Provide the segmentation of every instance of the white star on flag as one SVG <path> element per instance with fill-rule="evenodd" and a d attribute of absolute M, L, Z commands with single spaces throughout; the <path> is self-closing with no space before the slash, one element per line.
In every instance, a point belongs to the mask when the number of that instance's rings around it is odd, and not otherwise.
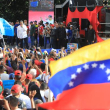
<path fill-rule="evenodd" d="M 89 65 L 86 64 L 83 66 L 85 70 L 89 69 Z"/>
<path fill-rule="evenodd" d="M 106 67 L 104 64 L 100 64 L 100 68 L 103 69 Z"/>
<path fill-rule="evenodd" d="M 76 74 L 72 74 L 71 77 L 71 79 L 76 79 L 77 75 L 76 77 Z"/>
<path fill-rule="evenodd" d="M 93 65 L 92 63 L 92 68 L 96 68 L 98 64 L 94 63 Z"/>
<path fill-rule="evenodd" d="M 107 69 L 106 72 L 108 74 L 110 74 L 110 69 Z"/>
<path fill-rule="evenodd" d="M 77 73 L 81 73 L 82 72 L 81 68 L 77 68 Z"/>
<path fill-rule="evenodd" d="M 69 84 L 69 87 L 72 87 L 74 84 L 75 83 L 71 81 Z"/>
<path fill-rule="evenodd" d="M 110 76 L 108 76 L 108 81 L 110 81 Z"/>

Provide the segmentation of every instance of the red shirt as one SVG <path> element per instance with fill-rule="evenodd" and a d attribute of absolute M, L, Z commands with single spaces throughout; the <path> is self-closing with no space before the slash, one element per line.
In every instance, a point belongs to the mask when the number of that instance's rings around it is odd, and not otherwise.
<path fill-rule="evenodd" d="M 39 28 L 39 35 L 43 35 L 43 27 L 42 24 Z"/>

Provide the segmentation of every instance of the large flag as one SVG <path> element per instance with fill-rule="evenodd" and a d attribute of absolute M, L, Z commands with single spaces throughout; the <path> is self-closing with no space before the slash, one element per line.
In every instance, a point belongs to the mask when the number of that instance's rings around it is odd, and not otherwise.
<path fill-rule="evenodd" d="M 14 36 L 14 27 L 9 24 L 5 19 L 1 18 L 0 19 L 0 33 L 3 35 L 10 36 Z"/>
<path fill-rule="evenodd" d="M 99 109 L 97 110 L 106 109 L 110 109 L 110 40 L 107 40 L 100 43 L 98 43 L 84 47 L 76 51 L 72 54 L 55 62 L 51 62 L 50 67 L 52 75 L 52 76 L 49 82 L 49 86 L 55 97 L 57 97 L 57 99 L 55 102 L 43 104 L 44 105 L 40 105 L 41 107 L 49 109 L 62 110 L 74 110 L 79 109 L 83 110 L 88 109 Z"/>

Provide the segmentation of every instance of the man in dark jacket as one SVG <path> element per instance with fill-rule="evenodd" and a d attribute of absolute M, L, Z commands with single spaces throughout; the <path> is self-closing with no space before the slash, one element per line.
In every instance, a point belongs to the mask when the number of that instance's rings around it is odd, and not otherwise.
<path fill-rule="evenodd" d="M 95 32 L 91 24 L 89 27 L 90 30 L 88 30 L 88 36 L 87 40 L 88 44 L 93 44 L 94 42 L 94 38 L 95 40 L 94 35 L 95 37 Z"/>
<path fill-rule="evenodd" d="M 63 23 L 60 23 L 60 27 L 58 29 L 58 37 L 57 35 L 58 46 L 59 50 L 61 47 L 64 47 L 66 39 L 66 31 L 64 27 L 63 28 Z"/>
<path fill-rule="evenodd" d="M 35 26 L 31 20 L 30 25 L 31 25 L 30 32 L 31 43 L 31 47 L 35 46 L 34 45 L 35 37 Z"/>

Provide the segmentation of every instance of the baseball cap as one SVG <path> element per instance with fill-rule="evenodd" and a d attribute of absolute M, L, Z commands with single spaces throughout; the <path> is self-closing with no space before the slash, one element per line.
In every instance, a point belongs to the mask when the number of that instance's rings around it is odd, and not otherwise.
<path fill-rule="evenodd" d="M 9 79 L 14 79 L 15 76 L 14 73 L 10 73 L 9 75 Z"/>
<path fill-rule="evenodd" d="M 34 61 L 37 66 L 39 66 L 43 63 L 37 60 Z"/>
<path fill-rule="evenodd" d="M 53 27 L 54 27 L 54 24 L 50 25 Z"/>
<path fill-rule="evenodd" d="M 11 88 L 11 92 L 16 93 L 18 93 L 24 90 L 20 85 L 16 84 Z"/>
<path fill-rule="evenodd" d="M 33 22 L 38 22 L 36 20 Z"/>
<path fill-rule="evenodd" d="M 32 75 L 31 74 L 27 74 L 26 77 L 26 79 L 32 80 Z"/>
<path fill-rule="evenodd" d="M 11 93 L 10 89 L 4 89 L 3 93 L 3 97 L 4 95 L 5 97 L 11 94 Z"/>
<path fill-rule="evenodd" d="M 22 74 L 20 70 L 16 70 L 15 72 L 15 76 L 21 76 L 21 74 Z"/>
<path fill-rule="evenodd" d="M 34 23 L 32 21 L 29 23 Z"/>
<path fill-rule="evenodd" d="M 45 24 L 49 24 L 47 21 Z"/>
<path fill-rule="evenodd" d="M 53 49 L 50 51 L 57 52 L 57 50 L 55 49 Z"/>

